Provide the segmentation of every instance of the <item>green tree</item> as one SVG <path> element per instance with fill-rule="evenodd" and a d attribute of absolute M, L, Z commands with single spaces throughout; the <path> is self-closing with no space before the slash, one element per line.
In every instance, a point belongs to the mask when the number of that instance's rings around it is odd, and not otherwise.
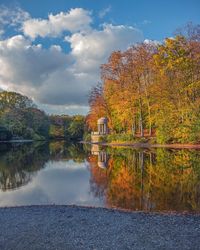
<path fill-rule="evenodd" d="M 70 136 L 70 139 L 81 139 L 83 138 L 84 130 L 85 119 L 84 116 L 78 115 L 72 117 L 72 123 L 71 121 L 70 125 L 68 129 L 68 132 Z"/>

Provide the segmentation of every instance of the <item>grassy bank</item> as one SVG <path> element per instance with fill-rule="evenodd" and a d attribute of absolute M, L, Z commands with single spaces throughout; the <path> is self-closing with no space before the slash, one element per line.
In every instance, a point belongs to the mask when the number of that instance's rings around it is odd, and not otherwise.
<path fill-rule="evenodd" d="M 156 138 L 144 137 L 136 137 L 131 134 L 109 134 L 111 135 L 106 135 L 101 137 L 100 140 L 100 142 L 113 143 L 149 143 L 151 144 L 156 143 Z"/>

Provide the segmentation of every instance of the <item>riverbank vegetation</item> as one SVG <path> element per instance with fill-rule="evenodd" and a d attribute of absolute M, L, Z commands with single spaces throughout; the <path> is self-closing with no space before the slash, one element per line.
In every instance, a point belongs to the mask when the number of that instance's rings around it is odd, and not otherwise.
<path fill-rule="evenodd" d="M 109 121 L 109 127 L 111 135 L 116 137 L 123 133 L 129 137 L 155 137 L 158 143 L 200 143 L 200 25 L 196 26 L 189 24 L 179 31 L 175 37 L 165 39 L 163 43 L 159 43 L 148 41 L 132 46 L 125 51 L 116 51 L 111 54 L 107 63 L 101 66 L 101 75 L 102 83 L 92 89 L 89 100 L 90 110 L 87 120 L 88 127 L 95 132 L 96 128 L 96 122 L 99 117 L 106 116 Z"/>
<path fill-rule="evenodd" d="M 84 116 L 78 115 L 73 116 L 63 115 L 47 115 L 45 112 L 38 109 L 31 99 L 18 93 L 12 92 L 2 91 L 0 94 L 0 141 L 7 141 L 12 139 L 21 140 L 27 139 L 32 140 L 62 139 L 69 140 L 77 140 L 83 138 L 84 126 Z"/>

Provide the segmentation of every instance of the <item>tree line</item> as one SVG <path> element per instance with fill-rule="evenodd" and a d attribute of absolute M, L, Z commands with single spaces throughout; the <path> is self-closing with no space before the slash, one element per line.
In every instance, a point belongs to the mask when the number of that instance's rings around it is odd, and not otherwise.
<path fill-rule="evenodd" d="M 84 126 L 84 116 L 78 115 L 73 116 L 63 115 L 48 115 L 34 104 L 32 100 L 25 96 L 15 92 L 2 91 L 0 94 L 0 141 L 5 141 L 13 139 L 26 139 L 37 140 L 58 139 L 75 140 L 83 138 Z"/>
<path fill-rule="evenodd" d="M 134 45 L 130 47 L 125 51 L 114 51 L 110 56 L 107 63 L 101 65 L 101 75 L 102 83 L 91 90 L 89 100 L 90 110 L 86 120 L 89 129 L 96 130 L 96 122 L 99 117 L 106 116 L 109 121 L 109 127 L 111 134 L 130 134 L 134 137 L 155 136 L 158 143 L 195 143 L 200 142 L 200 25 L 195 26 L 190 23 L 183 28 L 178 30 L 173 38 L 167 38 L 161 43 L 157 43 L 149 41 Z"/>

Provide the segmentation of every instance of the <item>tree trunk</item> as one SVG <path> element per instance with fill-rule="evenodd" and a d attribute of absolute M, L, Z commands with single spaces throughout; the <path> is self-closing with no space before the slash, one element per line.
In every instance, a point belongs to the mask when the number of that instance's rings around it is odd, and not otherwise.
<path fill-rule="evenodd" d="M 142 101 L 140 96 L 139 102 L 140 104 L 139 103 L 140 107 L 140 111 L 139 115 L 140 115 L 139 121 L 140 131 L 140 136 L 143 137 L 144 136 L 143 125 L 143 120 L 142 105 Z"/>
<path fill-rule="evenodd" d="M 136 132 L 136 117 L 134 116 L 132 124 L 132 135 L 135 136 Z"/>
<path fill-rule="evenodd" d="M 139 157 L 141 172 L 141 195 L 140 206 L 141 210 L 143 209 L 143 205 L 144 201 L 143 200 L 144 184 L 143 181 L 144 183 L 143 177 L 144 179 L 144 152 L 142 151 L 143 152 L 139 152 Z"/>
<path fill-rule="evenodd" d="M 141 89 L 141 85 L 139 77 L 138 78 L 138 87 L 139 103 L 139 124 L 140 136 L 142 137 L 144 136 L 143 127 L 143 119 L 142 104 Z"/>

